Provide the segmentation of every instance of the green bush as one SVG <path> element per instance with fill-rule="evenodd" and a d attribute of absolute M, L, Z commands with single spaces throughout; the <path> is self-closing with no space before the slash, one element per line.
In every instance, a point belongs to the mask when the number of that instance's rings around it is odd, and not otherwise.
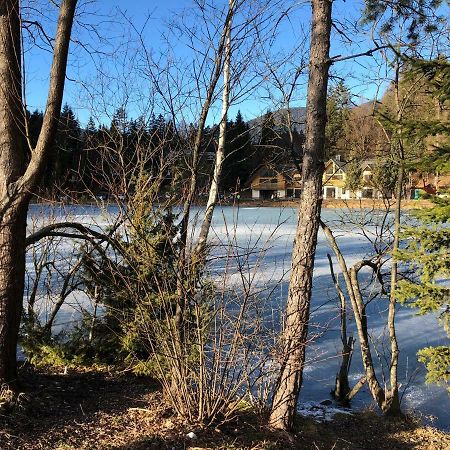
<path fill-rule="evenodd" d="M 38 365 L 70 366 L 75 365 L 109 365 L 124 366 L 140 374 L 150 374 L 153 370 L 152 340 L 156 338 L 148 325 L 151 321 L 160 320 L 160 331 L 167 316 L 175 311 L 175 295 L 177 286 L 176 265 L 178 248 L 176 243 L 177 227 L 174 222 L 176 218 L 170 210 L 163 213 L 150 208 L 134 209 L 125 236 L 116 242 L 115 248 L 107 251 L 102 247 L 93 248 L 85 246 L 82 250 L 82 264 L 79 275 L 83 284 L 83 288 L 103 311 L 95 318 L 86 312 L 74 329 L 53 336 L 36 320 L 24 320 L 21 342 L 25 353 L 31 363 Z"/>

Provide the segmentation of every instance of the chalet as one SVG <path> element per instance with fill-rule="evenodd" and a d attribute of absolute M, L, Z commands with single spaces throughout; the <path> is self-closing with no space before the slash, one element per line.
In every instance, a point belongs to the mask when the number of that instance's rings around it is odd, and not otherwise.
<path fill-rule="evenodd" d="M 346 178 L 347 174 L 345 162 L 341 160 L 339 155 L 334 158 L 332 158 L 325 164 L 325 168 L 323 176 L 323 198 L 330 199 L 337 198 L 335 199 L 347 198 L 347 192 L 345 188 L 346 184 Z"/>
<path fill-rule="evenodd" d="M 326 164 L 323 177 L 323 199 L 366 199 L 381 198 L 383 194 L 380 190 L 375 187 L 373 183 L 373 175 L 376 162 L 373 160 L 362 161 L 360 167 L 362 172 L 360 187 L 354 192 L 347 188 L 348 163 L 338 155 L 328 160 Z M 256 172 L 249 182 L 253 199 L 266 199 L 299 198 L 302 190 L 301 179 L 301 175 L 291 166 L 262 166 Z"/>
<path fill-rule="evenodd" d="M 290 166 L 281 166 L 277 167 L 263 166 L 256 171 L 249 184 L 251 189 L 253 199 L 266 199 L 289 198 L 299 198 L 301 193 L 301 175 L 295 169 Z"/>
<path fill-rule="evenodd" d="M 373 185 L 373 174 L 375 165 L 374 161 L 369 160 L 361 162 L 362 178 L 360 188 L 354 192 L 347 188 L 348 163 L 338 155 L 326 162 L 323 178 L 323 199 L 349 199 L 353 198 L 362 199 L 370 199 L 382 197 L 382 193 Z"/>

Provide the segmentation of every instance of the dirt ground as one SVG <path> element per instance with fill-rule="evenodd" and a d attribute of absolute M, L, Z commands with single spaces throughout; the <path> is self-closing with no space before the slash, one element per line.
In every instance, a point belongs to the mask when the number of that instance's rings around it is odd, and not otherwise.
<path fill-rule="evenodd" d="M 214 429 L 203 429 L 188 425 L 179 420 L 165 403 L 158 386 L 154 381 L 125 374 L 120 375 L 99 371 L 70 371 L 66 374 L 27 367 L 22 370 L 21 377 L 24 393 L 18 406 L 11 410 L 0 409 L 0 450 L 38 449 L 47 450 L 110 449 L 133 450 L 156 449 L 306 449 L 422 449 L 450 449 L 450 439 L 449 435 L 429 427 L 420 426 L 415 420 L 388 421 L 372 412 L 336 416 L 333 422 L 320 424 L 308 419 L 298 419 L 296 434 L 291 436 L 269 431 L 264 418 L 253 415 L 242 415 Z M 192 439 L 186 436 L 190 432 L 194 432 L 197 438 Z"/>

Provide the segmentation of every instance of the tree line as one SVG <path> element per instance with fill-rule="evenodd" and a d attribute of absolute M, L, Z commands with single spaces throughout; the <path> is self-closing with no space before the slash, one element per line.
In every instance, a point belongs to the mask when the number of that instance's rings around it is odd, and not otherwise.
<path fill-rule="evenodd" d="M 118 150 L 126 164 L 135 164 L 138 147 L 146 146 L 153 155 L 147 163 L 146 170 L 155 173 L 159 173 L 158 159 L 172 157 L 172 165 L 166 168 L 167 185 L 184 175 L 186 168 L 183 162 L 183 143 L 196 128 L 191 124 L 180 131 L 160 114 L 147 120 L 142 117 L 135 119 L 128 119 L 125 108 L 119 108 L 113 115 L 110 125 L 97 125 L 91 116 L 83 129 L 71 107 L 66 103 L 62 109 L 59 120 L 54 143 L 45 164 L 44 175 L 40 184 L 38 196 L 45 199 L 67 197 L 76 200 L 87 197 L 92 194 L 97 195 L 108 194 L 121 195 L 111 182 Z M 282 123 L 275 123 L 272 111 L 268 111 L 263 117 L 258 127 L 253 127 L 245 122 L 239 110 L 234 120 L 228 120 L 226 124 L 227 139 L 225 145 L 225 155 L 220 187 L 221 192 L 227 194 L 242 189 L 259 167 L 264 166 L 276 167 L 292 159 L 292 151 L 289 147 L 287 132 Z M 212 174 L 213 160 L 217 150 L 218 125 L 205 127 L 205 134 L 201 149 L 202 159 L 202 181 L 198 191 L 205 191 L 208 187 L 208 181 Z M 30 142 L 35 145 L 41 131 L 44 113 L 36 110 L 27 115 Z M 294 153 L 296 160 L 300 158 L 304 139 L 302 131 L 294 131 L 295 138 Z"/>

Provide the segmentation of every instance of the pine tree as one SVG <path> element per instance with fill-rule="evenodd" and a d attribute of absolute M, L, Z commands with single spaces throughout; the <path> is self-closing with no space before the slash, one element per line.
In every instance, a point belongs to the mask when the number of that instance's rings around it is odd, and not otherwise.
<path fill-rule="evenodd" d="M 341 152 L 340 143 L 345 133 L 345 124 L 349 117 L 350 111 L 350 91 L 341 80 L 337 85 L 330 89 L 327 101 L 327 122 L 325 136 L 325 156 L 330 157 Z"/>
<path fill-rule="evenodd" d="M 362 181 L 363 171 L 361 167 L 360 162 L 356 160 L 352 160 L 347 166 L 346 169 L 347 174 L 346 179 L 346 183 L 345 187 L 352 192 L 356 192 L 362 185 Z"/>
<path fill-rule="evenodd" d="M 110 128 L 111 132 L 116 132 L 120 134 L 125 134 L 128 130 L 130 124 L 125 107 L 119 107 L 113 115 Z"/>
<path fill-rule="evenodd" d="M 409 306 L 418 308 L 419 314 L 436 313 L 441 324 L 450 337 L 450 287 L 448 283 L 450 276 L 450 228 L 443 224 L 450 222 L 450 201 L 446 199 L 434 198 L 434 207 L 417 215 L 421 222 L 420 226 L 406 228 L 402 234 L 407 246 L 399 250 L 395 256 L 400 261 L 411 266 L 416 274 L 415 279 L 399 281 L 396 293 L 398 299 Z M 425 75 L 428 83 L 428 92 L 439 102 L 439 107 L 443 112 L 437 120 L 416 120 L 407 125 L 409 131 L 428 144 L 431 150 L 422 160 L 422 164 L 429 168 L 437 167 L 450 173 L 450 130 L 448 116 L 448 111 L 450 96 L 450 63 L 442 57 L 432 61 L 415 60 L 410 62 L 409 76 Z M 450 376 L 450 346 L 426 347 L 418 352 L 419 360 L 427 366 L 427 381 L 448 383 Z"/>
<path fill-rule="evenodd" d="M 254 151 L 250 138 L 249 127 L 243 119 L 241 112 L 238 110 L 235 120 L 227 122 L 227 140 L 225 150 L 225 157 L 223 165 L 222 186 L 222 191 L 235 190 L 238 184 L 241 186 L 246 182 L 250 175 L 254 165 L 253 156 L 254 158 Z"/>
<path fill-rule="evenodd" d="M 34 148 L 37 142 L 40 131 L 41 131 L 43 119 L 43 112 L 36 109 L 33 113 L 29 114 L 28 123 L 28 128 L 29 138 L 31 143 Z"/>
<path fill-rule="evenodd" d="M 255 160 L 260 163 L 264 163 L 269 164 L 274 162 L 277 158 L 278 153 L 277 149 L 278 141 L 278 137 L 275 123 L 275 119 L 273 111 L 269 111 L 264 115 L 261 127 L 261 132 L 258 151 Z"/>
<path fill-rule="evenodd" d="M 97 131 L 96 127 L 95 122 L 92 116 L 90 116 L 87 124 L 85 129 L 85 133 L 93 135 Z"/>
<path fill-rule="evenodd" d="M 43 181 L 44 185 L 52 191 L 59 188 L 67 187 L 69 176 L 76 175 L 74 171 L 78 170 L 78 164 L 81 148 L 81 143 L 80 138 L 81 132 L 79 124 L 71 107 L 66 103 L 63 107 L 61 112 L 56 135 L 55 142 L 51 150 L 45 170 L 46 173 Z"/>
<path fill-rule="evenodd" d="M 72 188 L 78 177 L 77 172 L 78 162 L 80 157 L 81 147 L 81 131 L 79 123 L 72 109 L 65 103 L 61 114 L 59 131 L 57 139 L 57 153 L 62 162 L 62 183 L 70 176 L 71 180 L 70 184 Z"/>
<path fill-rule="evenodd" d="M 78 188 L 79 191 L 83 191 L 87 189 L 91 190 L 95 184 L 95 179 L 98 179 L 96 172 L 101 165 L 100 163 L 101 157 L 98 146 L 99 131 L 92 116 L 90 116 L 87 124 L 82 134 L 82 141 L 81 146 L 82 148 L 78 167 L 77 169 L 80 175 L 80 185 Z"/>

